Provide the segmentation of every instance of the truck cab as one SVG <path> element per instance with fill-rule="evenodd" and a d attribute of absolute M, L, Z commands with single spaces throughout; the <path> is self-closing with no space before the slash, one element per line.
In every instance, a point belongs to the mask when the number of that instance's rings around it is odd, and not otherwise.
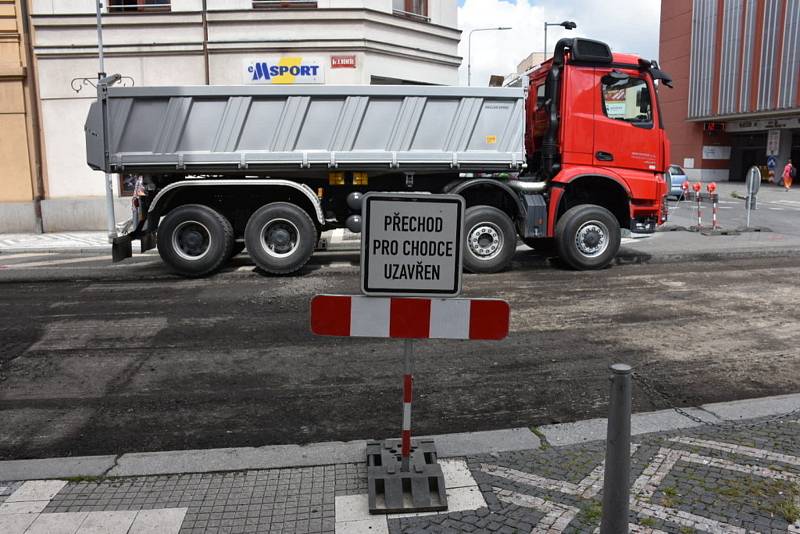
<path fill-rule="evenodd" d="M 620 227 L 639 233 L 651 233 L 666 217 L 664 198 L 668 191 L 664 176 L 669 164 L 669 145 L 658 104 L 657 83 L 670 84 L 670 78 L 658 68 L 657 63 L 628 54 L 612 53 L 605 43 L 584 39 L 562 39 L 556 46 L 554 56 L 531 70 L 527 76 L 526 129 L 525 142 L 528 167 L 524 179 L 547 182 L 548 208 L 547 226 L 544 238 L 533 238 L 528 241 L 535 248 L 553 247 L 552 239 L 577 239 L 579 250 L 570 250 L 566 243 L 558 247 L 561 256 L 573 266 L 583 268 L 607 264 L 607 258 L 615 255 L 618 247 L 615 229 L 606 224 L 585 224 L 578 221 L 576 233 L 556 228 L 570 211 L 583 206 L 584 219 L 611 214 Z"/>

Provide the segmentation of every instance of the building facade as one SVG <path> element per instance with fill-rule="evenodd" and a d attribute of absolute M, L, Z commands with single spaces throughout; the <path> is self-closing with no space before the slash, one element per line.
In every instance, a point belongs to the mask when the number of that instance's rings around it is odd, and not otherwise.
<path fill-rule="evenodd" d="M 105 71 L 124 75 L 123 83 L 136 85 L 349 84 L 457 84 L 460 61 L 457 50 L 460 38 L 455 0 L 106 0 L 103 17 Z M 95 0 L 29 0 L 33 41 L 32 46 L 40 107 L 46 198 L 41 202 L 44 231 L 105 228 L 104 177 L 86 166 L 83 127 L 89 107 L 97 95 L 92 84 L 98 72 Z M 119 220 L 128 212 L 127 185 L 114 178 Z M 8 231 L 0 216 L 0 231 Z"/>
<path fill-rule="evenodd" d="M 660 57 L 662 68 L 673 76 L 675 89 L 660 91 L 661 104 L 672 146 L 672 162 L 684 167 L 691 180 L 714 181 L 743 181 L 749 168 L 754 165 L 761 167 L 763 176 L 778 180 L 784 165 L 790 157 L 797 163 L 800 158 L 800 0 L 668 0 L 661 4 Z"/>
<path fill-rule="evenodd" d="M 23 0 L 0 0 L 0 218 L 7 222 L 0 224 L 8 231 L 29 231 L 41 228 L 41 218 L 37 216 L 40 198 L 43 194 L 37 148 L 36 105 L 32 73 L 29 63 L 28 50 L 28 38 Z"/>

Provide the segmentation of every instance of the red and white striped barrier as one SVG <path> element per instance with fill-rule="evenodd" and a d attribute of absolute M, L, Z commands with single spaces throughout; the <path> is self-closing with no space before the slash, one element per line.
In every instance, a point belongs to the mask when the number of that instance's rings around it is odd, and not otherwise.
<path fill-rule="evenodd" d="M 510 310 L 507 302 L 495 299 L 444 299 L 376 297 L 336 295 L 318 295 L 311 300 L 311 329 L 314 334 L 325 336 L 374 337 L 378 338 L 500 340 L 508 335 Z"/>

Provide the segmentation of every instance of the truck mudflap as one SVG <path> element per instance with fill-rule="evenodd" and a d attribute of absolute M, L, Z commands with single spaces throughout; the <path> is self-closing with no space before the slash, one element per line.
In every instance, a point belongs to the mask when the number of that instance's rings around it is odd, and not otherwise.
<path fill-rule="evenodd" d="M 122 261 L 128 258 L 132 257 L 132 237 L 130 233 L 125 235 L 116 237 L 112 239 L 112 262 L 115 263 Z"/>

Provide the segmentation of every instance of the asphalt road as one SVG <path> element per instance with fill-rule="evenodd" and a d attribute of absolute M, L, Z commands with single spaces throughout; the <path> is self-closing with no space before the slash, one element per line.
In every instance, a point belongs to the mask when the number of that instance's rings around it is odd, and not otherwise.
<path fill-rule="evenodd" d="M 244 257 L 220 275 L 204 280 L 183 280 L 167 273 L 156 256 L 141 256 L 112 267 L 101 257 L 54 255 L 0 255 L 0 458 L 5 459 L 378 438 L 399 434 L 402 342 L 389 340 L 317 338 L 308 333 L 308 300 L 316 293 L 358 293 L 358 273 L 355 254 L 319 254 L 301 277 L 262 277 Z M 512 303 L 511 335 L 502 342 L 418 341 L 413 429 L 419 434 L 483 430 L 577 420 L 605 415 L 608 389 L 607 365 L 617 361 L 631 363 L 637 373 L 633 409 L 640 411 L 800 391 L 800 266 L 796 258 L 771 258 L 724 262 L 618 266 L 599 272 L 574 272 L 552 267 L 530 250 L 518 251 L 513 271 L 495 275 L 465 276 L 465 295 L 501 297 Z"/>

